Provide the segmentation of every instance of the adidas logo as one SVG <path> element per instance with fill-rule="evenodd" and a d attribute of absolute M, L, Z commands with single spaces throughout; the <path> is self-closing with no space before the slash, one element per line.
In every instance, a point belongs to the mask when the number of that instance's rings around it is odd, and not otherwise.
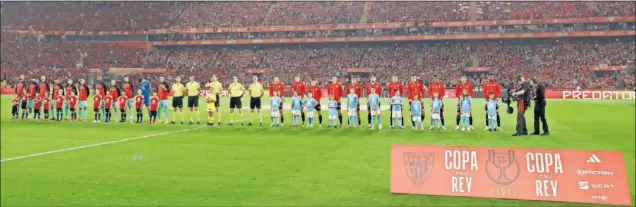
<path fill-rule="evenodd" d="M 588 158 L 586 162 L 589 163 L 601 163 L 601 160 L 594 154 L 592 154 L 592 156 Z"/>

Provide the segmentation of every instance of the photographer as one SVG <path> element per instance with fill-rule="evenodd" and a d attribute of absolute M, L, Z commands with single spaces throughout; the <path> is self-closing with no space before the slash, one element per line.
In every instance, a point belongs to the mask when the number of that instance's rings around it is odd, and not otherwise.
<path fill-rule="evenodd" d="M 520 86 L 519 90 L 511 94 L 516 98 L 518 103 L 517 116 L 516 133 L 512 136 L 524 136 L 528 135 L 525 116 L 525 110 L 529 107 L 530 101 L 531 86 L 526 80 L 523 76 L 519 76 L 517 80 L 519 81 Z"/>
<path fill-rule="evenodd" d="M 546 136 L 549 135 L 549 131 L 548 126 L 545 115 L 546 100 L 545 99 L 545 88 L 542 84 L 538 84 L 537 80 L 533 78 L 531 81 L 532 86 L 535 90 L 535 94 L 534 101 L 535 99 L 534 114 L 534 131 L 531 135 L 539 135 L 540 133 L 539 123 L 541 120 L 544 133 L 540 135 Z"/>

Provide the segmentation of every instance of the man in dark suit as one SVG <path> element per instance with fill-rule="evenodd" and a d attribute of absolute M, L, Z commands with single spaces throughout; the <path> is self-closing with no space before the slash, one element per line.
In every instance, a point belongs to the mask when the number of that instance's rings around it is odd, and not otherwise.
<path fill-rule="evenodd" d="M 545 109 L 547 104 L 545 98 L 545 88 L 543 84 L 539 84 L 536 79 L 532 78 L 531 83 L 535 90 L 535 94 L 534 101 L 535 99 L 534 114 L 534 131 L 532 135 L 540 135 L 539 121 L 542 123 L 543 131 L 543 135 L 550 135 L 549 130 L 545 115 Z"/>
<path fill-rule="evenodd" d="M 524 136 L 528 135 L 526 124 L 525 113 L 530 104 L 530 98 L 531 88 L 530 84 L 523 76 L 519 76 L 517 79 L 519 82 L 520 87 L 518 91 L 513 93 L 512 95 L 517 97 L 518 108 L 517 111 L 517 116 L 516 133 L 512 136 Z"/>

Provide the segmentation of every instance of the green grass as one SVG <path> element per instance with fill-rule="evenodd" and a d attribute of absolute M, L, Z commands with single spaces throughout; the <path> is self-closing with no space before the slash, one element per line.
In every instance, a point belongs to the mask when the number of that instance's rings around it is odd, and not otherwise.
<path fill-rule="evenodd" d="M 2 206 L 121 206 L 125 205 L 146 206 L 162 205 L 219 206 L 401 206 L 449 205 L 454 206 L 572 206 L 577 204 L 529 201 L 391 194 L 389 188 L 390 146 L 396 144 L 447 145 L 562 149 L 618 150 L 624 152 L 629 177 L 632 201 L 634 197 L 634 143 L 635 109 L 633 101 L 583 101 L 549 100 L 547 110 L 552 136 L 512 138 L 515 116 L 502 113 L 504 132 L 483 132 L 483 110 L 474 110 L 476 131 L 463 133 L 453 130 L 455 113 L 455 100 L 447 100 L 446 113 L 448 131 L 401 131 L 357 129 L 239 127 L 207 127 L 181 132 L 39 156 L 5 162 L 1 163 L 1 200 Z M 198 126 L 178 125 L 165 125 L 105 124 L 40 121 L 10 121 L 10 97 L 3 96 L 1 112 L 1 158 L 4 159 L 54 150 L 64 149 L 98 143 L 193 128 Z M 227 100 L 223 99 L 223 122 L 228 121 Z M 476 100 L 473 107 L 481 109 L 484 100 Z M 532 113 L 526 117 L 531 125 Z M 200 112 L 201 120 L 205 120 L 205 114 Z M 364 124 L 367 112 L 362 112 Z M 389 126 L 386 117 L 383 125 Z M 430 123 L 427 115 L 426 125 Z"/>

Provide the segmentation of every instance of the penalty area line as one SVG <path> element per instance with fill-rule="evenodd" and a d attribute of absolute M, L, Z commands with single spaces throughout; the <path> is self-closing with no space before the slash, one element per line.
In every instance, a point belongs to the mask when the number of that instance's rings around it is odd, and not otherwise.
<path fill-rule="evenodd" d="M 203 127 L 199 127 L 181 130 L 165 132 L 161 133 L 154 134 L 142 136 L 111 141 L 104 142 L 93 144 L 75 147 L 57 150 L 43 152 L 37 153 L 21 156 L 9 158 L 4 159 L 0 160 L 0 163 L 3 163 L 9 161 L 17 160 L 34 157 L 52 154 L 71 151 L 88 148 L 100 146 L 113 144 L 123 142 L 154 137 L 159 136 L 176 133 L 189 131 L 204 128 L 206 127 L 201 126 Z"/>

